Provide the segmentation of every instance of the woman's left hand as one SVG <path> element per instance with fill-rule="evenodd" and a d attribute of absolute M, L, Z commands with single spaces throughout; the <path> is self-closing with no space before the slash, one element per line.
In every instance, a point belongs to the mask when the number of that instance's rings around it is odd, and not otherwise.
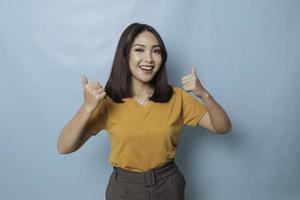
<path fill-rule="evenodd" d="M 205 94 L 206 90 L 205 89 L 198 78 L 196 73 L 195 66 L 194 64 L 192 67 L 192 73 L 181 78 L 181 81 L 183 85 L 183 88 L 187 91 L 192 91 L 196 96 L 201 97 Z"/>

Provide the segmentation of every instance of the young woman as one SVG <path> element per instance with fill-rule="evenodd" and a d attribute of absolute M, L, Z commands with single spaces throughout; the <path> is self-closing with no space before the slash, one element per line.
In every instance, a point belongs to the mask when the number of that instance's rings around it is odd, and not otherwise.
<path fill-rule="evenodd" d="M 133 23 L 126 28 L 120 38 L 115 55 L 110 76 L 105 88 L 97 81 L 89 82 L 85 76 L 81 77 L 84 89 L 84 101 L 78 112 L 65 126 L 60 134 L 57 146 L 59 153 L 65 154 L 73 152 L 80 148 L 89 138 L 104 129 L 108 130 L 111 148 L 109 162 L 113 167 L 106 190 L 106 200 L 119 200 L 123 199 L 134 200 L 164 200 L 168 199 L 177 200 L 184 200 L 185 178 L 175 163 L 176 146 L 179 142 L 180 130 L 185 125 L 194 127 L 201 126 L 214 133 L 227 133 L 231 131 L 231 123 L 226 113 L 203 86 L 197 77 L 194 65 L 191 74 L 187 75 L 182 78 L 183 89 L 168 84 L 166 65 L 167 53 L 163 42 L 158 32 L 152 27 L 145 24 Z M 191 90 L 196 96 L 202 99 L 202 103 L 187 93 Z"/>

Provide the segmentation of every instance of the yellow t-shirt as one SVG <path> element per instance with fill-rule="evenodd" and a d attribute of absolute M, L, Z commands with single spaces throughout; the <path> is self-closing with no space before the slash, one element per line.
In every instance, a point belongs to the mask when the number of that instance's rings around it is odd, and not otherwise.
<path fill-rule="evenodd" d="M 180 131 L 183 125 L 195 127 L 208 109 L 199 101 L 184 90 L 176 86 L 172 86 L 174 92 L 172 98 L 167 103 L 162 103 L 150 101 L 144 106 L 140 105 L 137 101 L 132 98 L 122 98 L 126 103 L 115 103 L 108 95 L 95 110 L 91 116 L 85 128 L 90 131 L 95 135 L 101 130 L 106 129 L 109 134 L 110 145 L 111 149 L 109 160 L 110 165 L 137 172 L 143 172 L 154 167 L 160 166 L 175 157 L 176 147 L 179 143 Z"/>

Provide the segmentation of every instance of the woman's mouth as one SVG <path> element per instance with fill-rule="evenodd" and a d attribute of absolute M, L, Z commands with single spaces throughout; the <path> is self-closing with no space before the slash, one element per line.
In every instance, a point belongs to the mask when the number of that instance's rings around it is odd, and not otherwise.
<path fill-rule="evenodd" d="M 149 66 L 151 65 L 142 65 L 138 67 L 145 73 L 152 73 L 152 72 L 154 68 L 154 66 L 153 65 Z"/>

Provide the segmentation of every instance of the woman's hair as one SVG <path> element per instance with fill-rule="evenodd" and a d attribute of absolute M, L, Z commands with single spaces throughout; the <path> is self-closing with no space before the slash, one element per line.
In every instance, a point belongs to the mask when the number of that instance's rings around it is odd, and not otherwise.
<path fill-rule="evenodd" d="M 161 50 L 162 62 L 160 68 L 157 72 L 153 78 L 149 83 L 154 89 L 154 93 L 149 99 L 155 102 L 167 102 L 172 97 L 173 91 L 172 87 L 168 83 L 167 73 L 165 65 L 167 58 L 167 54 L 164 43 L 159 34 L 154 28 L 146 24 L 134 23 L 126 28 L 123 32 L 119 40 L 114 57 L 113 63 L 110 75 L 106 85 L 105 86 L 105 91 L 108 96 L 115 102 L 119 103 L 123 103 L 122 98 L 132 97 L 131 88 L 132 84 L 131 73 L 129 67 L 129 54 L 131 46 L 136 36 L 140 33 L 147 30 L 153 34 L 157 39 L 160 45 Z"/>

